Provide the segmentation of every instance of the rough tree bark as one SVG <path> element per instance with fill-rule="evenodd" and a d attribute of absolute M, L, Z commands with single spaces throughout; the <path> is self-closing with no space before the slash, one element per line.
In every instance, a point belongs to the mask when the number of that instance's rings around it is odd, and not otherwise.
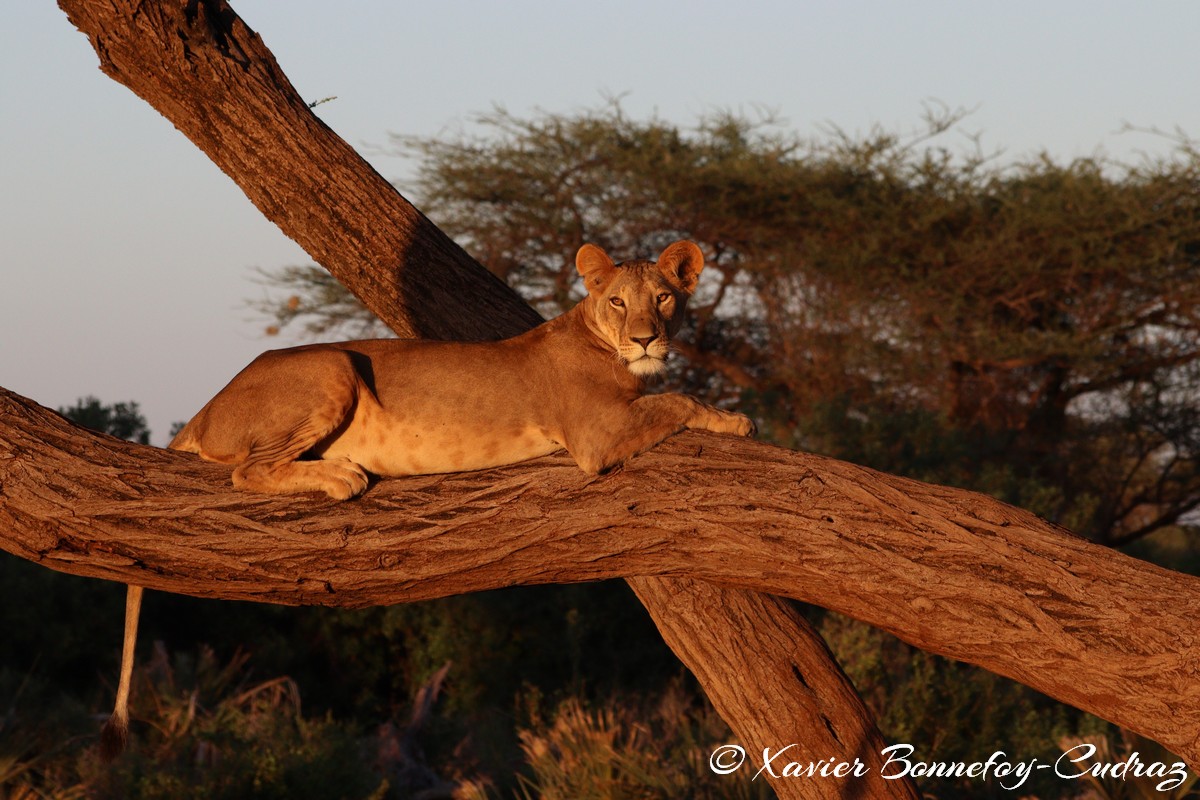
<path fill-rule="evenodd" d="M 63 2 L 73 22 L 90 36 L 104 71 L 159 109 L 237 182 L 255 204 L 398 333 L 440 338 L 485 338 L 511 335 L 540 321 L 536 313 L 446 237 L 310 112 L 258 37 L 221 3 L 136 4 Z M 809 624 L 777 600 L 692 581 L 684 589 L 671 578 L 642 580 L 641 597 L 673 646 L 696 673 L 740 738 L 747 743 L 799 743 L 816 758 L 861 758 L 870 769 L 869 777 L 856 783 L 848 793 L 884 797 L 916 797 L 910 780 L 884 782 L 878 777 L 883 741 L 864 705 Z M 746 683 L 781 703 L 765 717 L 723 698 Z M 776 789 L 781 797 L 829 797 L 829 786 L 792 782 Z M 760 638 L 755 647 L 736 646 L 742 628 L 774 632 L 774 638 Z M 723 644 L 730 651 L 706 666 L 704 654 Z"/>
<path fill-rule="evenodd" d="M 0 521 L 12 530 L 4 548 L 63 570 L 202 595 L 349 605 L 397 601 L 517 583 L 641 575 L 686 575 L 730 586 L 797 597 L 864 619 L 926 649 L 977 663 L 1157 739 L 1196 763 L 1200 754 L 1200 665 L 1197 631 L 1200 591 L 1196 579 L 1152 568 L 1073 538 L 1026 514 L 973 494 L 908 482 L 847 465 L 757 445 L 688 434 L 602 481 L 588 480 L 555 458 L 490 473 L 382 483 L 352 507 L 241 496 L 226 488 L 224 470 L 81 433 L 10 394 L 0 407 Z M 222 8 L 217 15 L 194 3 L 164 47 L 178 56 L 169 71 L 188 72 L 213 41 L 232 71 L 262 82 L 245 47 L 262 45 Z M 354 251 L 379 232 L 347 226 L 344 247 L 362 255 L 364 285 L 395 279 L 394 268 L 439 259 L 459 262 L 453 251 L 399 241 L 396 260 L 381 263 L 376 246 Z M 290 206 L 291 192 L 266 182 L 259 204 L 313 240 L 325 235 L 306 205 Z M 412 269 L 403 269 L 401 295 L 455 307 L 454 284 L 432 289 Z M 238 117 L 237 99 L 210 78 L 214 96 L 197 98 L 218 120 Z M 93 41 L 109 74 L 119 74 L 119 39 L 96 23 Z M 356 256 L 338 261 L 336 251 L 324 257 L 346 271 L 353 290 Z M 385 229 L 397 213 L 386 206 L 369 214 Z M 326 206 L 335 214 L 353 207 L 354 192 Z M 410 332 L 442 336 L 436 324 L 418 321 Z M 283 118 L 242 118 L 268 132 Z M 773 624 L 788 624 L 779 611 L 758 609 Z M 407 227 L 411 239 L 425 237 L 421 223 Z M 678 582 L 659 593 L 689 596 Z M 313 198 L 325 198 L 328 186 L 312 186 Z M 153 26 L 137 19 L 134 38 Z M 319 124 L 300 138 L 328 134 Z M 270 151 L 277 140 L 264 133 L 262 146 Z M 390 313 L 421 315 L 415 306 Z M 478 319 L 479 307 L 457 306 Z M 114 4 L 102 14 L 127 13 Z"/>

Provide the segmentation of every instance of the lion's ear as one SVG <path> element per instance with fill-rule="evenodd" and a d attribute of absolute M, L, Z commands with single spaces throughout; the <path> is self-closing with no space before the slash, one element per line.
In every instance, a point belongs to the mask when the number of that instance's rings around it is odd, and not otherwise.
<path fill-rule="evenodd" d="M 690 241 L 682 240 L 669 245 L 660 255 L 657 261 L 658 268 L 666 277 L 682 291 L 689 295 L 693 293 L 704 265 L 704 255 L 696 244 Z"/>
<path fill-rule="evenodd" d="M 576 258 L 576 268 L 585 281 L 585 285 L 589 293 L 593 293 L 608 282 L 616 268 L 614 263 L 603 249 L 593 244 L 588 243 L 583 245 L 578 252 Z"/>

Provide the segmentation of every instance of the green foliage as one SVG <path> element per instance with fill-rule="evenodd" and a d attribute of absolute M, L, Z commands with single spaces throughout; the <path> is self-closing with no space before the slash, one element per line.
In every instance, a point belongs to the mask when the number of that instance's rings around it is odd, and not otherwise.
<path fill-rule="evenodd" d="M 64 800 L 85 797 L 84 787 L 74 770 L 74 762 L 79 739 L 70 737 L 69 732 L 95 729 L 84 705 L 76 697 L 64 696 L 60 687 L 31 672 L 22 673 L 6 667 L 0 667 L 0 797 L 15 800 L 31 800 L 45 798 Z"/>
<path fill-rule="evenodd" d="M 534 708 L 530 726 L 520 732 L 521 747 L 530 775 L 521 778 L 518 796 L 524 800 L 608 800 L 614 798 L 649 800 L 688 797 L 697 800 L 774 798 L 766 779 L 752 782 L 753 770 L 718 776 L 707 766 L 710 752 L 733 739 L 724 722 L 707 706 L 694 707 L 678 689 L 668 689 L 656 704 L 611 701 L 594 709 L 573 697 L 561 703 L 547 720 Z"/>
<path fill-rule="evenodd" d="M 328 719 L 312 719 L 301 716 L 298 688 L 287 677 L 254 684 L 246 684 L 243 657 L 221 666 L 209 650 L 171 660 L 160 645 L 149 668 L 138 671 L 132 714 L 136 733 L 131 750 L 112 766 L 99 763 L 93 751 L 84 748 L 94 736 L 64 737 L 64 730 L 87 730 L 95 725 L 77 717 L 44 718 L 34 698 L 15 696 L 0 742 L 0 764 L 10 764 L 2 785 L 7 792 L 35 791 L 53 797 L 172 799 L 182 797 L 239 800 L 243 798 L 381 798 L 380 787 L 386 785 L 367 762 L 354 729 Z M 50 745 L 37 756 L 28 756 L 41 742 Z M 57 710 L 63 703 L 51 701 L 46 707 Z"/>
<path fill-rule="evenodd" d="M 150 434 L 145 417 L 140 413 L 138 402 L 120 402 L 110 405 L 102 404 L 98 398 L 90 396 L 79 399 L 74 406 L 58 409 L 59 413 L 78 424 L 99 432 L 142 444 L 148 444 Z"/>
<path fill-rule="evenodd" d="M 335 333 L 344 338 L 383 338 L 391 335 L 387 327 L 365 308 L 362 303 L 324 269 L 310 266 L 287 266 L 275 271 L 263 271 L 262 282 L 267 286 L 287 288 L 289 295 L 282 302 L 266 301 L 251 305 L 273 317 L 274 321 L 264 329 L 268 335 L 277 335 L 283 327 L 299 323 L 307 336 L 325 338 Z"/>
<path fill-rule="evenodd" d="M 470 737 L 469 757 L 487 771 L 502 771 L 519 755 L 509 710 L 518 694 L 537 686 L 552 698 L 577 694 L 591 699 L 658 685 L 672 678 L 679 667 L 627 586 L 619 581 L 598 584 L 517 588 L 361 611 L 299 610 L 292 638 L 305 643 L 309 657 L 303 667 L 275 661 L 273 669 L 289 669 L 306 689 L 310 705 L 363 719 L 379 719 L 405 703 L 445 662 L 452 664 L 437 717 L 431 722 L 425 744 L 431 756 L 464 753 L 462 741 Z"/>
<path fill-rule="evenodd" d="M 367 798 L 382 783 L 361 762 L 354 733 L 328 719 L 306 719 L 301 715 L 298 687 L 287 678 L 278 678 L 249 686 L 239 685 L 240 661 L 218 668 L 210 651 L 201 651 L 195 659 L 178 659 L 171 665 L 162 650 L 138 683 L 134 719 L 143 720 L 133 752 L 114 769 L 106 768 L 89 776 L 101 796 L 139 798 L 173 798 L 183 796 L 217 798 Z"/>
<path fill-rule="evenodd" d="M 640 694 L 593 704 L 571 694 L 545 714 L 545 697 L 535 690 L 524 691 L 518 708 L 520 750 L 504 768 L 521 772 L 499 776 L 501 784 L 474 773 L 462 745 L 444 759 L 449 777 L 440 779 L 413 743 L 428 711 L 414 711 L 406 726 L 388 722 L 371 735 L 329 716 L 303 715 L 298 684 L 286 677 L 252 682 L 244 653 L 221 663 L 208 648 L 172 656 L 158 643 L 149 662 L 138 665 L 131 709 L 134 731 L 130 750 L 112 765 L 100 764 L 93 750 L 95 718 L 52 697 L 48 689 L 24 679 L 16 689 L 0 677 L 0 699 L 10 710 L 0 723 L 0 797 L 162 800 L 178 798 L 302 798 L 382 800 L 418 796 L 473 798 L 698 798 L 773 798 L 766 781 L 751 782 L 751 772 L 719 777 L 707 767 L 710 752 L 733 738 L 718 714 L 672 682 L 653 701 Z M 64 737 L 71 730 L 89 731 L 82 736 Z M 38 712 L 48 707 L 57 711 L 50 717 Z"/>
<path fill-rule="evenodd" d="M 343 732 L 367 730 L 401 714 L 436 669 L 451 661 L 450 674 L 435 714 L 422 731 L 422 744 L 431 764 L 464 764 L 464 778 L 489 774 L 506 786 L 521 755 L 512 710 L 516 697 L 538 686 L 550 700 L 574 696 L 590 700 L 663 685 L 678 673 L 678 665 L 625 583 L 519 588 L 392 607 L 351 611 L 224 602 L 150 592 L 144 608 L 139 652 L 148 655 L 154 642 L 169 652 L 189 653 L 202 641 L 213 645 L 202 670 L 194 657 L 177 657 L 171 667 L 176 697 L 183 698 L 199 686 L 199 707 L 218 708 L 221 694 L 249 681 L 249 671 L 216 682 L 216 665 L 235 658 L 260 675 L 290 674 L 304 698 L 315 734 L 299 727 L 271 729 L 271 737 L 288 735 L 280 746 L 303 749 L 303 741 L 329 744 Z M 61 771 L 71 755 L 94 742 L 102 716 L 110 705 L 120 646 L 123 590 L 110 583 L 67 575 L 0 553 L 0 581 L 21 603 L 7 603 L 0 612 L 6 647 L 0 648 L 0 710 L 23 682 L 21 727 L 0 751 L 25 764 L 31 758 Z M 171 683 L 140 681 L 134 688 L 136 760 L 150 774 L 161 759 L 178 766 L 187 760 L 184 745 L 150 746 L 157 730 L 172 730 L 175 723 L 155 722 L 148 731 L 136 720 L 157 719 L 138 698 L 159 697 Z M 186 729 L 186 747 L 199 746 L 195 737 L 221 734 L 222 715 Z M 54 785 L 65 787 L 82 780 L 70 767 Z M 212 770 L 250 769 L 225 757 Z M 339 721 L 326 741 L 320 727 L 326 716 Z M 45 718 L 44 736 L 30 734 L 33 719 Z M 65 753 L 55 742 L 69 731 L 75 738 Z M 241 758 L 249 746 L 233 745 Z"/>
<path fill-rule="evenodd" d="M 1111 731 L 1107 723 L 1057 703 L 1021 685 L 975 667 L 951 661 L 919 651 L 878 630 L 832 613 L 825 613 L 820 626 L 823 637 L 877 719 L 879 727 L 889 741 L 914 744 L 923 761 L 975 762 L 1000 749 L 1020 762 L 1035 758 L 1041 763 L 1053 763 L 1060 753 L 1057 743 L 1066 736 L 1100 736 Z M 985 784 L 969 779 L 959 783 L 938 777 L 921 787 L 941 798 L 1011 797 L 1012 792 L 991 782 Z M 1064 789 L 1064 781 L 1043 771 L 1034 773 L 1022 791 L 1041 797 L 1057 797 Z"/>

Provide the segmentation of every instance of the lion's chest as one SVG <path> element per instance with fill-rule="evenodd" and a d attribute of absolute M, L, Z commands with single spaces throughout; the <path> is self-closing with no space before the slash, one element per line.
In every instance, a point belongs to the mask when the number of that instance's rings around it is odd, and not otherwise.
<path fill-rule="evenodd" d="M 433 408 L 414 408 L 386 411 L 374 403 L 360 403 L 346 426 L 325 440 L 316 450 L 325 458 L 345 457 L 380 476 L 397 476 L 468 471 L 510 464 L 555 452 L 561 447 L 542 426 L 506 415 L 470 416 Z"/>

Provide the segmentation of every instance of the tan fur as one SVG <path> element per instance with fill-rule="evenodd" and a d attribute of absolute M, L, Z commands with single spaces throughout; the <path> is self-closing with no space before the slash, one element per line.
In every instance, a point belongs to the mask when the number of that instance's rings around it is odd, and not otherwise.
<path fill-rule="evenodd" d="M 367 487 L 367 475 L 396 476 L 475 470 L 518 462 L 566 448 L 585 472 L 603 472 L 687 427 L 744 435 L 753 434 L 754 424 L 743 415 L 720 411 L 682 394 L 642 396 L 644 378 L 660 373 L 703 265 L 703 255 L 693 242 L 676 242 L 662 253 L 657 262 L 637 261 L 617 266 L 599 247 L 584 245 L 575 261 L 590 294 L 569 312 L 520 336 L 499 342 L 455 343 L 414 340 L 375 340 L 304 346 L 264 353 L 232 380 L 176 437 L 170 447 L 193 452 L 208 460 L 234 464 L 233 485 L 247 490 L 280 493 L 321 491 L 338 500 L 357 495 Z"/>
<path fill-rule="evenodd" d="M 102 728 L 99 745 L 99 753 L 102 760 L 108 762 L 114 760 L 124 749 L 127 743 L 129 722 L 128 703 L 131 687 L 134 653 L 139 615 L 144 589 L 138 586 L 128 585 L 127 592 L 125 623 L 121 667 L 114 711 Z"/>

